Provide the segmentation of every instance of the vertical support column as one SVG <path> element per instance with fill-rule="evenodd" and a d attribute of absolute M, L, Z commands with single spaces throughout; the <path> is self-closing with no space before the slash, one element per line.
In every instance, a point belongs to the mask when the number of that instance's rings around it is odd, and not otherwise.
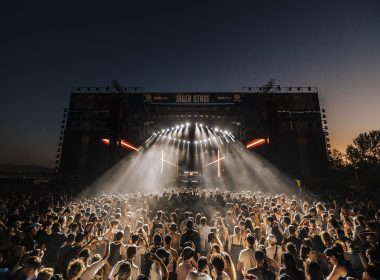
<path fill-rule="evenodd" d="M 177 179 L 179 175 L 179 154 L 178 152 L 177 159 Z"/>
<path fill-rule="evenodd" d="M 161 156 L 161 174 L 163 174 L 164 161 L 163 154 L 164 153 L 162 149 Z"/>

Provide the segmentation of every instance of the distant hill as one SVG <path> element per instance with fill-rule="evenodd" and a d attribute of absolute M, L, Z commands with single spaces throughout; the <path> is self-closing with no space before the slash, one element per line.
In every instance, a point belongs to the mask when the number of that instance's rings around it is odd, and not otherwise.
<path fill-rule="evenodd" d="M 52 173 L 55 171 L 52 169 L 44 166 L 26 165 L 16 165 L 4 164 L 0 164 L 0 174 L 8 173 L 12 173 L 31 174 L 41 174 Z"/>

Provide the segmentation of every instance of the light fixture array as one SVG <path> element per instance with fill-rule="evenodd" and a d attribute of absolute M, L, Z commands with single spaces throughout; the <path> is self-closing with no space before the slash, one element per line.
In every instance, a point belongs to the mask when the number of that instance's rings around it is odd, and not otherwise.
<path fill-rule="evenodd" d="M 185 139 L 173 137 L 172 135 L 167 135 L 171 132 L 173 132 L 187 128 L 191 126 L 191 123 L 188 122 L 184 123 L 175 125 L 170 128 L 163 128 L 157 131 L 152 134 L 151 138 L 159 137 L 164 139 L 173 140 L 173 143 L 177 143 L 192 144 L 196 145 L 204 143 L 205 144 L 210 143 L 214 140 L 217 144 L 219 140 L 222 144 L 224 139 L 228 144 L 230 141 L 235 142 L 235 138 L 231 132 L 227 130 L 216 127 L 210 127 L 207 125 L 203 125 L 203 123 L 195 123 L 195 126 L 200 129 L 212 131 L 210 132 L 214 134 L 213 136 L 197 140 L 191 141 Z"/>

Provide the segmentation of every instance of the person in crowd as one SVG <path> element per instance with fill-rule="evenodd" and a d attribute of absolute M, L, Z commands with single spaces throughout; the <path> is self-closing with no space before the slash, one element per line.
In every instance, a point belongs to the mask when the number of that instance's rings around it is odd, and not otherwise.
<path fill-rule="evenodd" d="M 293 256 L 290 253 L 286 252 L 282 255 L 284 265 L 280 270 L 280 275 L 285 274 L 286 274 L 291 277 L 292 280 L 303 280 L 305 279 L 305 275 L 303 271 L 300 269 L 298 269 L 295 261 Z"/>
<path fill-rule="evenodd" d="M 175 279 L 176 277 L 177 262 L 178 258 L 178 254 L 177 250 L 172 247 L 171 246 L 172 242 L 172 238 L 170 234 L 167 234 L 164 239 L 164 249 L 169 252 L 170 252 L 170 258 L 168 266 L 169 274 L 169 279 Z"/>
<path fill-rule="evenodd" d="M 144 230 L 140 227 L 137 231 L 137 233 L 132 233 L 130 239 L 131 244 L 129 245 L 135 245 L 136 247 L 136 254 L 134 260 L 135 263 L 137 267 L 141 270 L 141 266 L 142 258 L 145 253 L 148 246 L 149 245 L 146 239 L 144 232 L 143 233 Z"/>
<path fill-rule="evenodd" d="M 199 233 L 193 229 L 193 221 L 190 219 L 188 219 L 186 223 L 186 230 L 182 235 L 180 241 L 180 247 L 183 248 L 184 248 L 184 243 L 190 241 L 195 245 L 195 249 L 196 253 L 199 253 L 201 248 L 200 245 L 201 240 L 200 237 Z"/>
<path fill-rule="evenodd" d="M 116 277 L 117 273 L 122 265 L 125 263 L 129 263 L 131 273 L 130 274 L 131 279 L 136 279 L 140 273 L 139 267 L 134 263 L 134 259 L 136 255 L 137 249 L 138 248 L 134 245 L 130 245 L 127 249 L 126 254 L 126 260 L 122 260 L 115 264 L 112 269 L 108 277 L 109 280 L 114 280 Z"/>
<path fill-rule="evenodd" d="M 326 279 L 329 280 L 347 279 L 347 277 L 354 277 L 354 275 L 350 274 L 350 270 L 347 265 L 343 260 L 343 256 L 342 256 L 337 252 L 331 248 L 327 248 L 324 253 L 327 259 L 327 260 L 332 267 L 332 269 L 330 273 L 327 277 Z"/>
<path fill-rule="evenodd" d="M 293 258 L 295 262 L 298 269 L 304 270 L 304 265 L 302 260 L 299 256 L 299 254 L 296 249 L 295 245 L 292 243 L 290 242 L 285 245 L 285 251 L 292 255 Z"/>
<path fill-rule="evenodd" d="M 211 228 L 208 224 L 207 226 L 207 219 L 204 215 L 200 220 L 200 224 L 201 224 L 199 228 L 200 242 L 200 253 L 203 255 L 207 254 L 207 244 L 208 236 L 211 232 Z"/>
<path fill-rule="evenodd" d="M 282 254 L 282 247 L 278 245 L 276 245 L 277 241 L 275 236 L 273 234 L 269 234 L 267 237 L 268 247 L 266 247 L 266 253 L 267 257 L 271 258 L 275 261 L 277 262 L 277 266 L 280 267 L 281 267 Z"/>
<path fill-rule="evenodd" d="M 311 260 L 309 260 L 306 264 L 305 270 L 306 278 L 308 280 L 324 280 L 325 278 L 323 274 L 320 266 L 318 262 Z"/>
<path fill-rule="evenodd" d="M 235 264 L 236 263 L 238 262 L 238 260 L 240 252 L 243 248 L 243 237 L 242 237 L 240 228 L 237 226 L 235 226 L 234 229 L 234 234 L 231 236 L 230 236 L 228 244 L 228 251 L 230 254 Z"/>
<path fill-rule="evenodd" d="M 224 271 L 225 267 L 225 263 L 222 255 L 218 254 L 217 254 L 213 256 L 211 261 L 213 270 L 214 278 L 216 280 L 231 280 L 227 273 Z"/>
<path fill-rule="evenodd" d="M 113 279 L 118 280 L 130 280 L 138 278 L 133 278 L 132 273 L 132 268 L 130 263 L 128 262 L 125 262 L 121 263 L 118 269 L 118 272 L 114 275 Z"/>
<path fill-rule="evenodd" d="M 171 253 L 167 252 L 164 248 L 158 248 L 155 253 L 150 253 L 151 258 L 153 262 L 153 263 L 150 270 L 149 277 L 150 280 L 168 280 L 169 278 L 169 271 L 165 263 L 167 263 Z"/>
<path fill-rule="evenodd" d="M 197 264 L 198 268 L 195 270 L 190 271 L 187 275 L 186 279 L 184 280 L 212 280 L 211 276 L 209 275 L 208 268 L 208 261 L 206 257 L 203 256 L 199 258 Z"/>
<path fill-rule="evenodd" d="M 39 272 L 37 277 L 36 280 L 50 280 L 54 275 L 54 269 L 52 268 L 42 268 Z"/>
<path fill-rule="evenodd" d="M 177 271 L 177 280 L 185 280 L 187 276 L 191 271 L 195 271 L 196 270 L 192 265 L 191 263 L 195 253 L 194 249 L 191 247 L 185 247 L 182 252 L 182 256 L 183 262 L 179 264 Z"/>
<path fill-rule="evenodd" d="M 66 275 L 67 275 L 66 279 L 71 280 L 78 280 L 82 274 L 85 267 L 85 265 L 82 260 L 78 259 L 76 259 L 69 264 Z"/>
<path fill-rule="evenodd" d="M 179 249 L 180 244 L 180 240 L 181 234 L 177 232 L 177 224 L 172 222 L 169 226 L 169 233 L 172 239 L 171 245 L 174 249 L 178 251 Z"/>
<path fill-rule="evenodd" d="M 237 280 L 237 278 L 235 266 L 230 255 L 227 252 L 223 251 L 219 254 L 221 254 L 224 260 L 225 266 L 225 271 L 231 280 Z"/>
<path fill-rule="evenodd" d="M 245 274 L 246 276 L 248 269 L 252 268 L 256 266 L 256 261 L 254 256 L 255 248 L 255 238 L 253 234 L 248 234 L 247 239 L 248 247 L 240 251 L 237 266 L 238 279 L 242 279 Z"/>
<path fill-rule="evenodd" d="M 247 270 L 247 274 L 251 274 L 255 275 L 258 279 L 259 280 L 273 280 L 276 278 L 275 273 L 270 270 L 267 268 L 265 266 L 266 257 L 264 252 L 260 250 L 256 250 L 254 255 L 255 257 L 256 262 L 256 266 Z"/>
<path fill-rule="evenodd" d="M 109 240 L 104 240 L 104 242 L 106 250 L 102 258 L 90 264 L 86 263 L 86 259 L 84 262 L 82 259 L 84 266 L 81 273 L 80 278 L 82 280 L 89 280 L 93 279 L 100 269 L 106 264 L 107 264 L 110 254 L 110 244 Z M 80 257 L 79 260 L 81 260 Z"/>
<path fill-rule="evenodd" d="M 121 260 L 125 250 L 124 249 L 124 245 L 122 244 L 123 232 L 119 231 L 117 231 L 114 235 L 114 241 L 110 243 L 110 254 L 108 260 L 107 258 L 108 265 L 107 263 L 108 269 L 109 270 L 111 270 L 115 265 L 115 264 Z"/>
<path fill-rule="evenodd" d="M 25 259 L 21 265 L 19 265 L 11 275 L 10 279 L 13 280 L 22 280 L 26 279 L 29 280 L 33 280 L 37 278 L 40 269 L 42 265 L 41 260 L 41 259 L 35 256 L 30 256 Z"/>

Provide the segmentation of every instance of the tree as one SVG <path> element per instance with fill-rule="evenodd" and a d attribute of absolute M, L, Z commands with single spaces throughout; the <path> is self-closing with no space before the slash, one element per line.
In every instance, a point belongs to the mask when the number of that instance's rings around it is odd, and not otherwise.
<path fill-rule="evenodd" d="M 346 152 L 347 158 L 353 166 L 355 168 L 359 170 L 362 169 L 369 169 L 376 168 L 380 166 L 380 130 L 374 130 L 367 133 L 360 133 L 357 137 L 353 139 L 353 144 L 347 146 Z"/>
<path fill-rule="evenodd" d="M 330 169 L 333 171 L 339 171 L 345 168 L 346 166 L 344 159 L 345 155 L 343 153 L 336 149 L 333 149 L 329 155 L 328 157 Z"/>

